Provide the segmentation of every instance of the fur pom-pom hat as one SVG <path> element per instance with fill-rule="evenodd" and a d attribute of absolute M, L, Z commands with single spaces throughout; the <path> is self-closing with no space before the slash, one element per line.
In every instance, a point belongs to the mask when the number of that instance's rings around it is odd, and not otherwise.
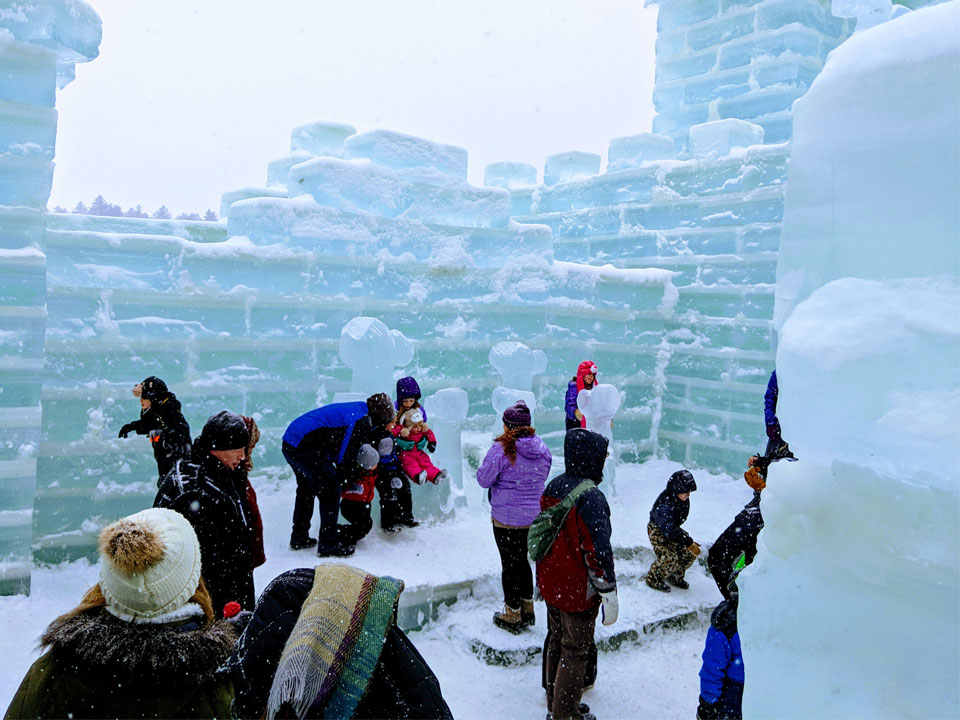
<path fill-rule="evenodd" d="M 99 537 L 100 567 L 100 586 L 107 604 L 107 610 L 119 618 L 130 621 L 148 621 L 178 610 L 190 600 L 198 587 L 201 574 L 201 553 L 195 530 L 182 515 L 170 509 L 150 508 L 124 518 L 105 528 Z"/>

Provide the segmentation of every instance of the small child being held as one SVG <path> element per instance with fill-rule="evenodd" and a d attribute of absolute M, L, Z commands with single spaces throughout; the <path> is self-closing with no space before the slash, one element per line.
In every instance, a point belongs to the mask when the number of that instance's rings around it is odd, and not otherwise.
<path fill-rule="evenodd" d="M 431 461 L 426 451 L 434 452 L 436 448 L 436 437 L 424 420 L 423 414 L 419 406 L 406 410 L 401 409 L 392 432 L 396 440 L 401 466 L 406 474 L 417 483 L 421 484 L 426 480 L 435 484 L 446 477 L 446 471 L 438 468 Z"/>

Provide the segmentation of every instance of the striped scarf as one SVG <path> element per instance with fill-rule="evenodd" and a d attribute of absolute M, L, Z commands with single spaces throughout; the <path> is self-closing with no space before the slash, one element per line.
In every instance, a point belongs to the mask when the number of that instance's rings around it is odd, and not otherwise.
<path fill-rule="evenodd" d="M 363 695 L 379 659 L 387 633 L 392 625 L 397 604 L 404 586 L 402 580 L 373 576 L 360 569 L 340 564 L 316 566 L 313 586 L 281 655 L 268 700 L 266 718 L 272 720 L 284 705 L 289 705 L 298 718 L 304 718 L 311 707 L 322 708 L 323 718 L 350 718 Z"/>

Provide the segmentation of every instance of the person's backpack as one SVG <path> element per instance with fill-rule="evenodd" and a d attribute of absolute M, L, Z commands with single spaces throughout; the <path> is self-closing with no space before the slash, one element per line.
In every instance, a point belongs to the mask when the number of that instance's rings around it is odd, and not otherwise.
<path fill-rule="evenodd" d="M 540 512 L 529 528 L 527 544 L 530 559 L 537 562 L 545 557 L 557 537 L 566 518 L 578 497 L 590 488 L 596 487 L 595 482 L 585 479 L 557 504 Z"/>

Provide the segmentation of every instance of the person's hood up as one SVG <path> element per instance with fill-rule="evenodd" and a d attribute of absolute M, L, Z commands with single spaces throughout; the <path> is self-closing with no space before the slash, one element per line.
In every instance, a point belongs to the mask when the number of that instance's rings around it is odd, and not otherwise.
<path fill-rule="evenodd" d="M 532 436 L 522 437 L 517 439 L 515 445 L 517 454 L 534 461 L 548 452 L 548 448 L 539 436 L 533 435 Z"/>
<path fill-rule="evenodd" d="M 580 363 L 577 370 L 576 383 L 578 391 L 585 389 L 584 379 L 583 379 L 586 374 L 594 374 L 594 385 L 599 384 L 597 376 L 598 372 L 597 366 L 593 361 L 587 360 Z"/>
<path fill-rule="evenodd" d="M 667 489 L 671 494 L 688 493 L 696 491 L 697 487 L 693 475 L 688 471 L 684 469 L 672 474 L 668 480 Z"/>
<path fill-rule="evenodd" d="M 606 459 L 608 447 L 608 440 L 600 434 L 581 428 L 576 428 L 567 432 L 564 440 L 565 470 L 566 474 L 575 477 L 588 479 L 598 483 L 602 482 L 604 464 Z"/>
<path fill-rule="evenodd" d="M 724 600 L 715 608 L 711 616 L 711 624 L 729 639 L 733 637 L 737 632 L 737 623 L 738 595 L 734 594 L 731 600 Z"/>

